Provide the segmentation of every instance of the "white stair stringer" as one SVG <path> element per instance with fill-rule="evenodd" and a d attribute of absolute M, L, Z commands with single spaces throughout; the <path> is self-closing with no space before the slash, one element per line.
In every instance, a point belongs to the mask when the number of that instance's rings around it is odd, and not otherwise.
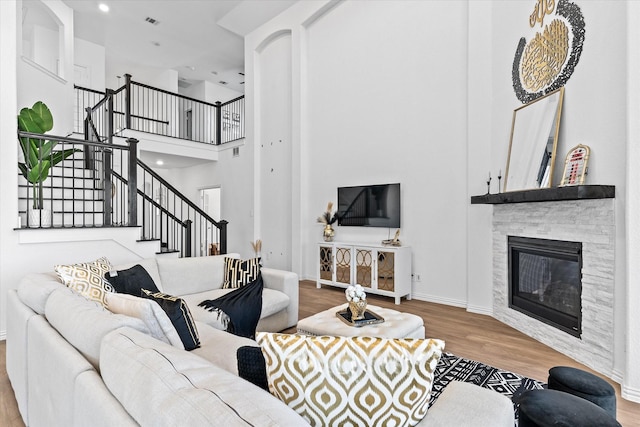
<path fill-rule="evenodd" d="M 111 261 L 122 262 L 136 257 L 142 259 L 156 257 L 160 249 L 160 241 L 140 241 L 141 227 L 96 227 L 94 228 L 76 228 L 66 229 L 62 228 L 36 229 L 24 231 L 19 231 L 19 244 L 64 243 L 92 242 L 106 247 L 116 246 L 110 250 L 117 254 L 107 256 Z M 105 242 L 113 242 L 115 245 L 105 245 Z"/>

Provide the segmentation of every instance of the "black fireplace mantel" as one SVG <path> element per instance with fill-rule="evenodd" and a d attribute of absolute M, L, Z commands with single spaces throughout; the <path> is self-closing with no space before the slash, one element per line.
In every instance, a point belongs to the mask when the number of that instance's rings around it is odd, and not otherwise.
<path fill-rule="evenodd" d="M 501 204 L 518 203 L 541 202 L 564 201 L 594 199 L 615 198 L 615 186 L 611 185 L 578 185 L 571 186 L 537 189 L 480 195 L 471 197 L 471 204 Z"/>

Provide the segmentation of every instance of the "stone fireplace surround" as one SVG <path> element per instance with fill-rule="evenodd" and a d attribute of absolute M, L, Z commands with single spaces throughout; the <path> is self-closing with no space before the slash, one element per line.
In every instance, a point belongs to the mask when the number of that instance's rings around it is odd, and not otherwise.
<path fill-rule="evenodd" d="M 494 317 L 506 324 L 611 378 L 613 369 L 614 325 L 614 291 L 615 233 L 614 188 L 606 186 L 579 186 L 584 188 L 593 187 L 598 194 L 593 197 L 581 197 L 581 188 L 533 190 L 511 194 L 476 196 L 472 197 L 472 204 L 484 203 L 493 204 L 493 271 Z M 582 338 L 577 338 L 515 310 L 509 308 L 508 260 L 507 241 L 508 236 L 515 236 L 583 242 L 582 294 Z M 558 192 L 572 191 L 577 197 L 557 197 Z M 527 203 L 528 192 L 535 200 Z M 602 187 L 607 187 L 604 195 L 599 193 Z"/>

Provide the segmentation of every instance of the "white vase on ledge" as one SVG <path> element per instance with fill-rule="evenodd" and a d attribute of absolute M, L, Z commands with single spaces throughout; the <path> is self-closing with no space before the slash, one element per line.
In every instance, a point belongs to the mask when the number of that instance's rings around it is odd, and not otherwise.
<path fill-rule="evenodd" d="M 46 228 L 51 227 L 51 211 L 48 209 L 39 209 L 31 208 L 29 211 L 29 228 Z"/>

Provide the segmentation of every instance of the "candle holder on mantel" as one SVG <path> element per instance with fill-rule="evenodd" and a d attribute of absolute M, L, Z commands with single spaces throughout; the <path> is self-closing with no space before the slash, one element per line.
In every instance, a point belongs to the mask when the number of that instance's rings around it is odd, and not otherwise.
<path fill-rule="evenodd" d="M 486 181 L 487 187 L 487 193 L 485 194 L 490 194 L 490 190 L 491 176 L 489 172 L 488 180 Z"/>

